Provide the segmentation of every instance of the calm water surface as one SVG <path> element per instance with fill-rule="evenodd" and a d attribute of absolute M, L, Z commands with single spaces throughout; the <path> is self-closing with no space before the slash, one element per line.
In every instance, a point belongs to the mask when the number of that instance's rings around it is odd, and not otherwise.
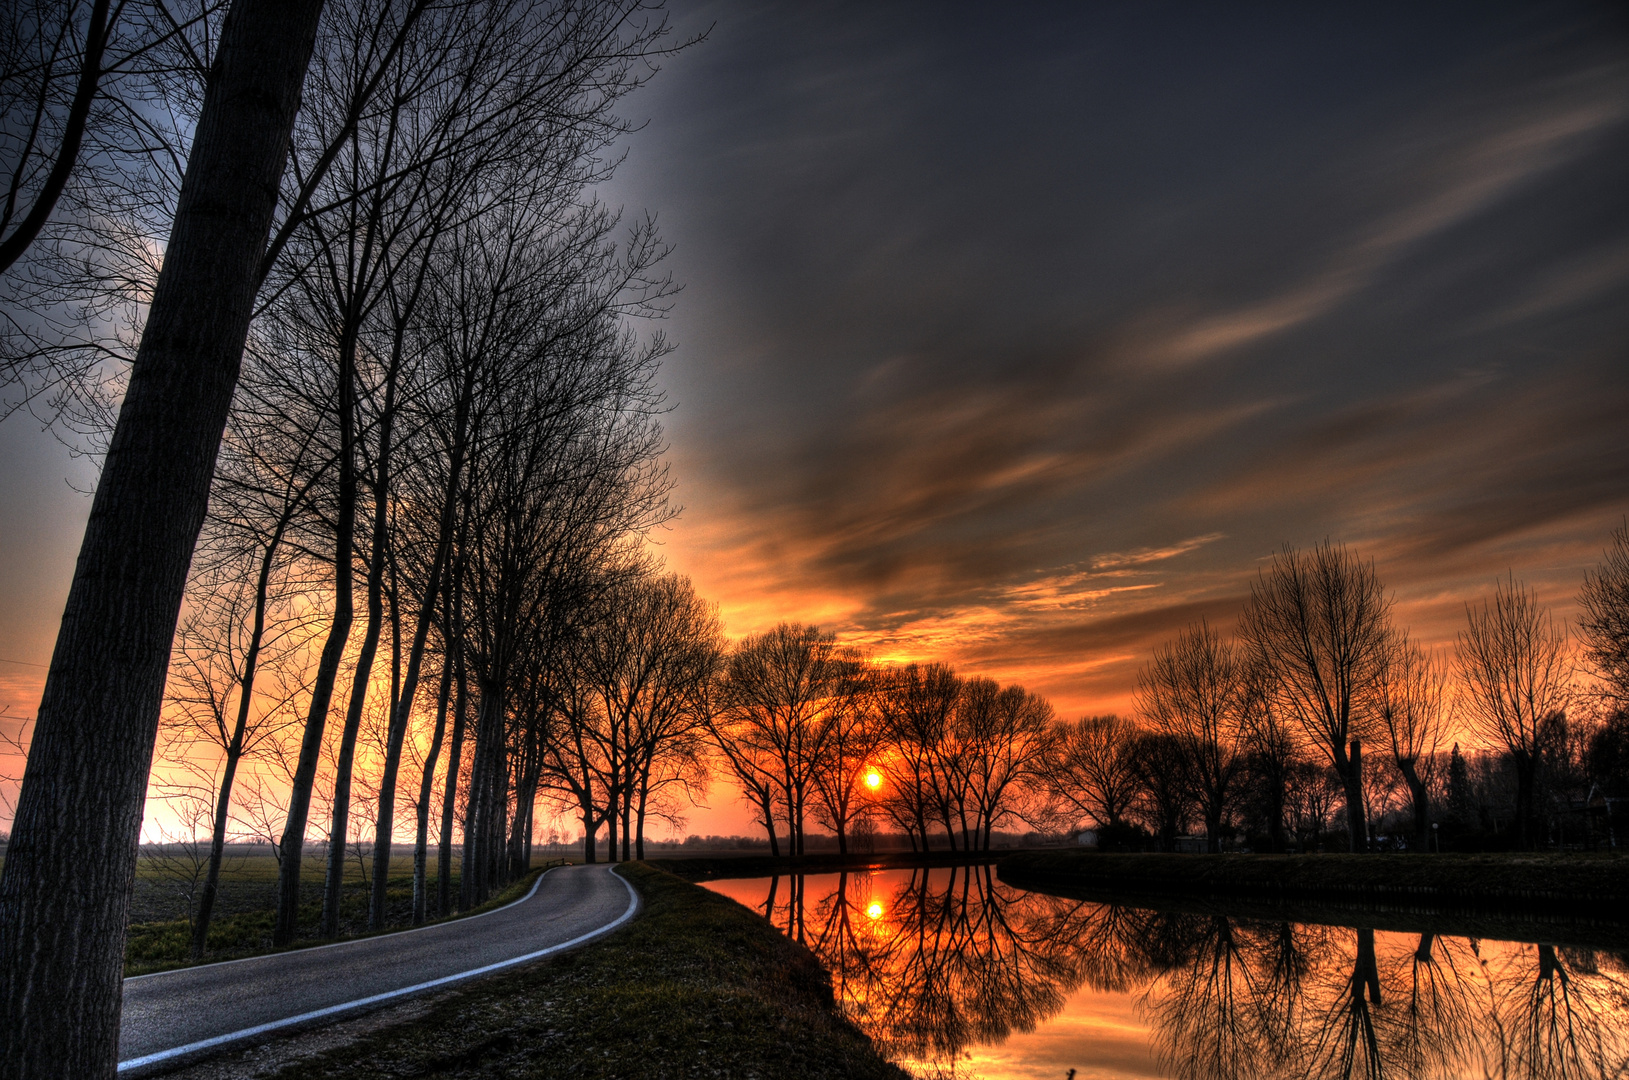
<path fill-rule="evenodd" d="M 781 930 L 806 943 L 830 972 L 839 1006 L 893 1059 L 919 1075 L 1064 1080 L 1176 1077 L 1212 1080 L 1347 1078 L 1554 1080 L 1629 1078 L 1629 954 L 1603 950 L 1158 910 L 1057 897 L 1002 884 L 991 866 L 722 880 L 706 886 L 770 917 Z"/>

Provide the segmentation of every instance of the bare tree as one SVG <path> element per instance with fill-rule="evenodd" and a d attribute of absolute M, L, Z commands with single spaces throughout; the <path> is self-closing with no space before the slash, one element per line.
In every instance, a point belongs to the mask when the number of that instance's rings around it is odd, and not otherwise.
<path fill-rule="evenodd" d="M 1393 633 L 1383 652 L 1376 679 L 1376 712 L 1387 736 L 1393 761 L 1408 787 L 1413 811 L 1414 833 L 1410 848 L 1422 853 L 1428 850 L 1430 838 L 1430 790 L 1447 714 L 1447 665 L 1400 632 Z"/>
<path fill-rule="evenodd" d="M 751 806 L 757 824 L 765 830 L 772 856 L 779 857 L 780 849 L 777 829 L 776 798 L 776 759 L 771 747 L 756 740 L 742 737 L 737 715 L 725 708 L 725 689 L 721 679 L 716 679 L 712 688 L 711 705 L 707 712 L 707 729 L 714 748 L 724 760 L 740 791 L 741 798 Z M 592 845 L 592 831 L 585 816 L 585 845 Z"/>
<path fill-rule="evenodd" d="M 233 560 L 213 568 L 207 586 L 199 589 L 195 578 L 193 604 L 177 632 L 168 690 L 179 735 L 187 742 L 202 743 L 221 755 L 207 870 L 193 927 L 192 956 L 202 959 L 217 892 L 232 803 L 234 783 L 242 760 L 294 719 L 288 709 L 301 686 L 284 681 L 269 695 L 260 677 L 263 668 L 298 659 L 306 618 L 287 607 L 286 580 L 272 582 L 277 555 L 275 540 L 246 560 Z M 238 572 L 249 569 L 247 580 Z"/>
<path fill-rule="evenodd" d="M 1256 787 L 1261 813 L 1266 821 L 1269 851 L 1284 851 L 1286 804 L 1291 785 L 1291 774 L 1302 750 L 1302 733 L 1297 724 L 1290 722 L 1276 705 L 1270 684 L 1272 672 L 1260 664 L 1251 662 L 1247 654 L 1241 658 L 1245 688 L 1242 723 L 1243 745 L 1246 756 L 1246 768 Z"/>
<path fill-rule="evenodd" d="M 1049 702 L 1017 685 L 1001 687 L 992 679 L 974 678 L 967 681 L 954 719 L 959 753 L 946 766 L 959 774 L 957 788 L 965 794 L 956 814 L 962 826 L 962 843 L 965 850 L 989 850 L 995 827 L 1016 811 L 1014 796 L 1039 777 L 1049 753 L 1053 715 Z"/>
<path fill-rule="evenodd" d="M 1556 624 L 1533 592 L 1510 576 L 1497 584 L 1493 597 L 1474 607 L 1466 604 L 1467 628 L 1458 634 L 1458 666 L 1465 688 L 1466 709 L 1471 723 L 1483 738 L 1509 755 L 1517 777 L 1516 820 L 1518 843 L 1529 848 L 1539 839 L 1534 830 L 1535 787 L 1541 756 L 1542 727 L 1550 717 L 1564 713 L 1572 699 L 1572 673 L 1565 626 Z"/>
<path fill-rule="evenodd" d="M 1161 850 L 1174 851 L 1176 837 L 1183 832 L 1192 818 L 1192 785 L 1187 776 L 1190 759 L 1180 740 L 1159 732 L 1144 732 L 1135 739 L 1132 751 L 1137 770 L 1139 794 L 1138 805 L 1139 815 L 1155 836 Z"/>
<path fill-rule="evenodd" d="M 444 916 L 453 911 L 451 880 L 453 835 L 458 792 L 464 764 L 463 752 L 469 707 L 468 683 L 463 645 L 462 588 L 462 561 L 456 559 L 449 583 L 453 591 L 450 618 L 450 656 L 443 659 L 453 667 L 453 723 L 442 795 L 437 854 L 437 913 Z"/>
<path fill-rule="evenodd" d="M 509 770 L 506 733 L 511 685 L 527 665 L 550 665 L 575 631 L 585 604 L 609 567 L 627 563 L 631 541 L 668 517 L 666 472 L 659 463 L 661 394 L 654 385 L 655 366 L 668 347 L 659 335 L 643 342 L 623 325 L 619 311 L 608 307 L 581 325 L 551 355 L 563 376 L 557 381 L 516 386 L 482 459 L 471 463 L 472 520 L 478 522 L 467 556 L 465 650 L 479 699 L 465 833 L 462 904 L 480 903 L 503 880 Z M 604 279 L 584 285 L 590 295 L 605 284 Z"/>
<path fill-rule="evenodd" d="M 0 14 L 0 152 L 0 319 L 0 381 L 14 397 L 0 405 L 0 417 L 25 405 L 78 453 L 104 450 L 157 278 L 226 5 L 218 0 L 17 1 Z"/>
<path fill-rule="evenodd" d="M 723 631 L 715 606 L 697 597 L 688 578 L 667 574 L 645 584 L 649 594 L 643 606 L 647 628 L 641 635 L 644 650 L 652 654 L 653 676 L 632 719 L 630 796 L 627 801 L 631 811 L 635 858 L 643 859 L 646 819 L 670 791 L 694 795 L 704 787 L 707 773 L 702 744 L 710 702 L 709 688 L 721 667 L 723 654 Z M 625 816 L 623 832 L 625 839 L 631 829 Z"/>
<path fill-rule="evenodd" d="M 1610 546 L 1594 571 L 1586 573 L 1584 584 L 1579 596 L 1580 616 L 1578 629 L 1587 659 L 1620 708 L 1629 708 L 1629 521 L 1624 521 L 1612 534 Z"/>
<path fill-rule="evenodd" d="M 583 813 L 587 833 L 590 819 L 606 821 L 613 847 L 620 831 L 623 858 L 643 858 L 645 822 L 654 810 L 667 804 L 665 790 L 699 791 L 705 775 L 702 747 L 711 708 L 708 691 L 723 658 L 722 630 L 715 610 L 695 595 L 688 579 L 673 575 L 655 575 L 639 567 L 614 575 L 590 606 L 574 648 L 571 668 L 559 677 L 579 687 L 562 695 L 567 704 L 546 740 L 546 756 L 551 765 L 551 783 Z"/>
<path fill-rule="evenodd" d="M 1321 841 L 1322 834 L 1330 828 L 1335 804 L 1344 797 L 1344 786 L 1331 768 L 1323 762 L 1302 757 L 1292 760 L 1286 773 L 1285 808 L 1289 826 L 1302 850 L 1310 850 L 1313 844 Z"/>
<path fill-rule="evenodd" d="M 1309 740 L 1326 755 L 1345 786 L 1350 851 L 1367 850 L 1361 762 L 1361 740 L 1373 730 L 1371 698 L 1375 675 L 1387 638 L 1390 606 L 1372 564 L 1363 562 L 1343 546 L 1326 542 L 1307 552 L 1286 547 L 1252 586 L 1251 599 L 1241 619 L 1241 632 L 1252 662 L 1271 672 L 1272 705 L 1301 725 Z"/>
<path fill-rule="evenodd" d="M 820 741 L 824 750 L 812 777 L 816 797 L 812 806 L 817 820 L 834 831 L 840 853 L 848 853 L 851 829 L 867 810 L 865 800 L 866 778 L 875 767 L 883 742 L 878 698 L 883 690 L 884 678 L 861 653 L 851 651 L 839 658 L 839 671 L 833 681 L 830 702 L 823 719 L 827 729 Z"/>
<path fill-rule="evenodd" d="M 664 52 L 665 22 L 629 0 L 568 0 L 542 7 L 511 0 L 404 6 L 355 0 L 328 22 L 311 97 L 321 103 L 304 114 L 296 155 L 301 184 L 286 194 L 284 220 L 267 258 L 269 309 L 304 323 L 307 336 L 336 372 L 332 415 L 338 426 L 337 504 L 333 520 L 336 617 L 307 725 L 312 737 L 302 759 L 285 847 L 302 843 L 310 781 L 337 666 L 349 639 L 353 557 L 366 566 L 365 613 L 342 734 L 332 832 L 344 832 L 355 740 L 385 619 L 384 577 L 394 558 L 389 526 L 398 505 L 391 495 L 410 432 L 398 427 L 413 393 L 428 393 L 454 409 L 451 452 L 468 453 L 468 411 L 455 415 L 474 391 L 467 367 L 447 366 L 432 334 L 419 333 L 420 306 L 431 301 L 436 251 L 464 225 L 518 212 L 580 238 L 569 222 L 581 205 L 584 188 L 608 176 L 616 160 L 598 153 L 628 128 L 611 109 L 654 70 L 645 62 Z M 417 581 L 404 669 L 392 660 L 397 695 L 386 745 L 378 831 L 393 829 L 396 770 L 416 695 L 430 616 L 447 559 L 450 514 L 468 462 L 450 462 L 433 503 L 442 508 L 435 555 Z M 287 937 L 299 883 L 291 877 L 280 886 L 279 936 Z M 331 853 L 324 923 L 332 932 L 342 863 Z M 557 289 L 578 284 L 568 268 L 545 279 Z M 358 534 L 357 515 L 371 508 L 371 527 Z M 284 876 L 297 874 L 301 860 L 284 858 Z M 375 891 L 373 918 L 383 918 L 383 894 Z M 641 251 L 657 249 L 646 230 Z"/>
<path fill-rule="evenodd" d="M 1149 727 L 1175 739 L 1189 759 L 1187 773 L 1205 823 L 1209 850 L 1220 852 L 1221 826 L 1232 803 L 1241 762 L 1249 700 L 1245 674 L 1234 648 L 1202 621 L 1156 649 L 1153 661 L 1138 675 L 1138 705 Z"/>
<path fill-rule="evenodd" d="M 428 841 L 432 794 L 446 729 L 446 723 L 454 678 L 454 665 L 450 653 L 455 646 L 449 644 L 443 649 L 431 743 L 421 765 L 419 790 L 415 806 L 416 829 L 413 862 L 413 924 L 424 923 L 428 913 Z M 442 621 L 444 641 L 450 637 L 452 588 L 445 588 L 445 611 Z"/>
<path fill-rule="evenodd" d="M 1058 724 L 1045 772 L 1047 792 L 1073 812 L 1084 815 L 1096 828 L 1114 830 L 1124 826 L 1138 796 L 1138 778 L 1134 750 L 1137 728 L 1129 721 L 1112 713 Z"/>
<path fill-rule="evenodd" d="M 912 839 L 913 849 L 919 841 L 924 852 L 930 849 L 928 822 L 949 804 L 942 769 L 942 752 L 962 690 L 962 682 L 948 665 L 911 663 L 898 670 L 889 681 L 882 704 L 884 728 L 891 752 L 886 758 L 883 771 L 887 778 L 887 796 L 882 803 L 886 812 Z"/>
<path fill-rule="evenodd" d="M 4 67 L 0 71 L 0 85 L 5 88 L 6 115 L 28 109 L 27 134 L 8 132 L 3 142 L 9 173 L 5 202 L 0 208 L 0 274 L 4 273 L 39 235 L 62 193 L 75 166 L 103 71 L 103 57 L 111 27 L 109 0 L 94 0 L 79 27 L 80 5 L 18 5 L 4 18 Z M 62 73 L 71 76 L 73 91 L 66 96 L 59 88 Z"/>
<path fill-rule="evenodd" d="M 727 661 L 722 687 L 722 741 L 749 746 L 760 763 L 754 767 L 772 776 L 787 828 L 791 856 L 804 854 L 804 825 L 815 774 L 830 730 L 824 715 L 844 663 L 834 636 L 808 624 L 782 623 L 766 633 L 742 639 Z"/>
<path fill-rule="evenodd" d="M 296 695 L 306 690 L 303 679 L 287 668 L 300 665 L 311 627 L 322 611 L 305 596 L 317 584 L 309 579 L 309 565 L 288 541 L 315 483 L 325 474 L 321 464 L 311 468 L 312 440 L 309 434 L 267 456 L 267 444 L 242 437 L 254 410 L 252 394 L 236 403 L 217 468 L 214 493 L 188 591 L 192 603 L 177 635 L 170 685 L 182 722 L 223 755 L 209 869 L 194 926 L 193 956 L 203 956 L 217 888 L 238 763 L 290 721 Z M 263 668 L 278 673 L 272 694 L 260 689 Z"/>
<path fill-rule="evenodd" d="M 197 938 L 202 904 L 213 861 L 209 837 L 212 819 L 210 783 L 201 785 L 184 782 L 165 784 L 159 796 L 167 805 L 177 827 L 159 826 L 157 842 L 146 846 L 147 871 L 162 880 L 183 904 L 193 937 Z"/>
<path fill-rule="evenodd" d="M 1623 983 L 1595 969 L 1594 958 L 1587 952 L 1541 944 L 1522 948 L 1517 964 L 1513 964 L 1502 986 L 1496 986 L 1495 1026 L 1511 1075 L 1531 1077 L 1588 1078 L 1621 1075 L 1625 1063 L 1617 1008 L 1624 991 Z M 1531 963 L 1530 975 L 1520 969 Z"/>

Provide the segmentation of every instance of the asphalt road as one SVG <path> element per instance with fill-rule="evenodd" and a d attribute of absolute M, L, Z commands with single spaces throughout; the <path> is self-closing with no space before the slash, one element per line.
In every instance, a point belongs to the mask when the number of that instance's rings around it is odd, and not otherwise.
<path fill-rule="evenodd" d="M 639 901 L 632 887 L 603 864 L 555 868 L 544 874 L 526 898 L 485 914 L 413 930 L 330 945 L 131 978 L 124 980 L 119 1072 L 136 1076 L 161 1071 L 234 1043 L 288 1027 L 318 1023 L 580 945 L 622 924 L 636 913 Z"/>

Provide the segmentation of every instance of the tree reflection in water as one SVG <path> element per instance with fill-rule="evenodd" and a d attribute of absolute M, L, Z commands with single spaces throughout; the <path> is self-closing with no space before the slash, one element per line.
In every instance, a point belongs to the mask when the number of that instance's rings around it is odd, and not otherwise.
<path fill-rule="evenodd" d="M 1075 991 L 1135 992 L 1161 1072 L 1185 1080 L 1446 1080 L 1463 1076 L 1507 1080 L 1605 1080 L 1629 1076 L 1629 990 L 1621 959 L 1546 946 L 1493 943 L 1429 933 L 1411 935 L 1204 914 L 1175 913 L 1056 897 L 1006 886 L 986 866 L 894 874 L 842 874 L 807 900 L 802 876 L 770 881 L 763 910 L 785 933 L 807 943 L 831 974 L 838 1005 L 890 1056 L 936 1074 L 957 1073 L 969 1048 L 999 1044 L 1058 1015 Z"/>
<path fill-rule="evenodd" d="M 1526 947 L 1510 968 L 1499 995 L 1500 1022 L 1505 1038 L 1505 1066 L 1509 1076 L 1570 1080 L 1629 1072 L 1620 1056 L 1625 1000 L 1624 983 L 1603 977 L 1593 953 L 1580 950 L 1559 950 L 1550 944 Z"/>
<path fill-rule="evenodd" d="M 1477 942 L 1422 933 L 1412 951 L 1399 949 L 1391 956 L 1383 980 L 1399 996 L 1385 1032 L 1382 1057 L 1388 1064 L 1387 1075 L 1409 1078 L 1449 1076 L 1468 1067 L 1479 1050 L 1477 1025 L 1488 1000 L 1487 983 Z"/>

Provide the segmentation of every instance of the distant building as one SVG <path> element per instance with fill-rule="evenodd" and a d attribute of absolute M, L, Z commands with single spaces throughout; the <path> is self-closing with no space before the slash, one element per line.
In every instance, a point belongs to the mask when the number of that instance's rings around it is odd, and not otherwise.
<path fill-rule="evenodd" d="M 1098 835 L 1096 831 L 1092 829 L 1082 829 L 1077 835 L 1076 840 L 1077 844 L 1082 847 L 1094 849 L 1098 847 Z"/>
<path fill-rule="evenodd" d="M 1175 838 L 1175 851 L 1181 853 L 1202 854 L 1206 852 L 1208 848 L 1207 838 L 1200 836 L 1185 835 Z"/>

